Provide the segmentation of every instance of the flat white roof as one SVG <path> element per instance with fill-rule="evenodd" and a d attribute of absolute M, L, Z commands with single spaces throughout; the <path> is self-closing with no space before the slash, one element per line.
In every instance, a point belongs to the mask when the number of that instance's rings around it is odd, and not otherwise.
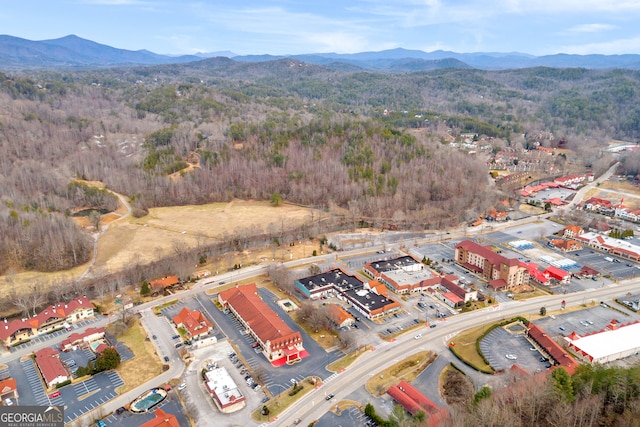
<path fill-rule="evenodd" d="M 598 237 L 602 237 L 605 244 L 615 248 L 624 249 L 635 253 L 640 255 L 640 246 L 633 244 L 626 240 L 613 238 L 606 235 L 593 232 L 587 232 L 578 236 L 588 240 L 594 239 Z"/>
<path fill-rule="evenodd" d="M 620 327 L 614 330 L 610 330 L 583 337 L 574 341 L 569 340 L 574 346 L 592 357 L 596 361 L 615 354 L 627 352 L 640 347 L 640 323 L 635 323 L 630 325 Z"/>
<path fill-rule="evenodd" d="M 244 397 L 233 380 L 224 367 L 221 367 L 207 372 L 205 375 L 207 379 L 207 385 L 217 396 L 222 405 L 225 405 L 231 402 L 232 395 L 235 401 Z"/>

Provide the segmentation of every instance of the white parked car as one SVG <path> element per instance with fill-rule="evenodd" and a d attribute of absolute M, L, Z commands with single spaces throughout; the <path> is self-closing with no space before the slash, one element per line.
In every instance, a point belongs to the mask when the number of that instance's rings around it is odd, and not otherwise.
<path fill-rule="evenodd" d="M 184 390 L 186 387 L 187 386 L 186 383 L 182 383 L 178 386 L 178 390 Z"/>
<path fill-rule="evenodd" d="M 510 360 L 516 360 L 517 358 L 517 356 L 512 354 L 506 354 L 505 357 Z"/>

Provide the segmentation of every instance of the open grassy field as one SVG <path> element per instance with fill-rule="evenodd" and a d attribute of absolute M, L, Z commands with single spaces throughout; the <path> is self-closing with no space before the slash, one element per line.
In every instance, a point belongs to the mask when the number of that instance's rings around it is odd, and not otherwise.
<path fill-rule="evenodd" d="M 99 237 L 97 255 L 92 272 L 115 272 L 124 267 L 139 263 L 143 264 L 173 253 L 175 246 L 194 247 L 207 244 L 241 231 L 252 234 L 295 227 L 315 221 L 328 215 L 299 206 L 284 204 L 275 208 L 266 202 L 234 200 L 228 203 L 218 203 L 203 205 L 160 208 L 151 209 L 147 216 L 140 218 L 127 217 L 109 224 L 108 229 Z M 34 284 L 40 290 L 48 290 L 54 283 L 69 283 L 79 277 L 86 270 L 87 264 L 67 271 L 51 273 L 31 272 L 15 272 L 10 275 L 0 277 L 0 300 L 9 301 L 13 293 L 21 294 L 32 291 Z M 210 265 L 200 266 L 200 269 L 211 269 L 212 273 L 226 271 L 229 265 L 239 262 L 245 265 L 273 259 L 286 259 L 308 256 L 319 247 L 317 242 L 309 241 L 292 247 L 281 247 L 259 252 L 245 251 L 231 254 L 224 259 L 215 260 Z"/>
<path fill-rule="evenodd" d="M 256 234 L 273 230 L 287 229 L 311 222 L 311 213 L 309 209 L 287 204 L 276 207 L 264 202 L 234 200 L 233 202 L 151 209 L 147 216 L 140 218 L 133 218 L 114 224 L 100 239 L 95 268 L 103 268 L 108 271 L 116 271 L 126 265 L 138 262 L 144 264 L 165 255 L 171 254 L 175 245 L 183 245 L 194 247 L 214 242 L 228 236 L 239 234 Z M 314 217 L 318 218 L 319 213 L 315 212 Z"/>
<path fill-rule="evenodd" d="M 118 340 L 122 342 L 133 351 L 135 357 L 121 364 L 116 370 L 122 378 L 125 384 L 116 391 L 123 393 L 134 388 L 139 385 L 148 381 L 162 373 L 162 364 L 155 352 L 152 343 L 145 340 L 146 334 L 137 318 L 132 318 L 130 326 L 120 335 L 116 335 Z M 116 334 L 113 323 L 110 327 L 109 332 Z"/>

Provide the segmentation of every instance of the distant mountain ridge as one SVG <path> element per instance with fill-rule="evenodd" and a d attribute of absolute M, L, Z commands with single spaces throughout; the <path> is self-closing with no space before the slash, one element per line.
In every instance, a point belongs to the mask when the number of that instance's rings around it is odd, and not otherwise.
<path fill-rule="evenodd" d="M 65 69 L 120 66 L 174 64 L 198 61 L 214 57 L 226 57 L 238 62 L 262 62 L 288 58 L 337 70 L 365 70 L 385 72 L 412 72 L 448 68 L 496 70 L 525 68 L 542 66 L 560 68 L 579 67 L 593 69 L 640 69 L 640 55 L 635 54 L 617 55 L 579 55 L 561 54 L 538 56 L 515 52 L 505 53 L 493 52 L 459 53 L 441 50 L 429 52 L 399 48 L 375 52 L 363 52 L 351 54 L 325 53 L 317 53 L 297 55 L 237 55 L 229 51 L 207 53 L 202 51 L 194 55 L 163 55 L 144 50 L 137 51 L 115 48 L 71 35 L 56 39 L 36 41 L 0 34 L 0 69 Z"/>
<path fill-rule="evenodd" d="M 174 57 L 158 54 L 145 50 L 134 51 L 116 48 L 101 44 L 72 35 L 50 40 L 34 41 L 6 35 L 0 35 L 0 67 L 13 69 L 36 68 L 75 68 L 98 67 L 125 65 L 155 65 L 171 63 L 181 63 L 201 60 L 199 56 L 185 55 Z"/>

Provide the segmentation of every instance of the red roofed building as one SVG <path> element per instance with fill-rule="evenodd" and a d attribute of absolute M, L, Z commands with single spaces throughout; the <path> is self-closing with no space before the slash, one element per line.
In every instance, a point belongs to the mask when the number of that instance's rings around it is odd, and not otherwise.
<path fill-rule="evenodd" d="M 569 283 L 571 278 L 571 273 L 554 266 L 549 266 L 544 272 L 544 274 L 562 283 Z"/>
<path fill-rule="evenodd" d="M 389 387 L 387 393 L 399 404 L 413 416 L 420 411 L 425 411 L 427 424 L 430 427 L 442 425 L 449 414 L 446 408 L 440 408 L 427 397 L 406 381 L 401 381 L 398 385 Z"/>
<path fill-rule="evenodd" d="M 352 315 L 345 310 L 341 306 L 334 304 L 327 306 L 328 315 L 338 328 L 347 326 L 351 326 L 354 324 L 355 320 Z M 380 286 L 384 288 L 384 284 Z"/>
<path fill-rule="evenodd" d="M 40 334 L 50 332 L 62 328 L 65 323 L 74 323 L 85 319 L 94 315 L 94 305 L 85 297 L 80 297 L 65 303 L 59 303 L 49 306 L 36 315 L 30 318 L 15 319 L 9 322 L 5 319 L 0 325 L 0 338 L 7 348 L 20 342 L 34 337 Z"/>
<path fill-rule="evenodd" d="M 179 283 L 179 280 L 177 276 L 168 276 L 163 278 L 155 280 L 150 282 L 150 287 L 153 292 L 161 292 L 170 287 L 175 285 Z"/>
<path fill-rule="evenodd" d="M 592 197 L 581 203 L 585 210 L 595 211 L 606 214 L 614 212 L 614 207 L 612 202 L 608 200 L 594 197 Z"/>
<path fill-rule="evenodd" d="M 559 365 L 566 369 L 571 376 L 579 365 L 579 363 L 542 329 L 533 323 L 530 323 L 527 328 L 527 333 L 541 348 L 541 349 Z"/>
<path fill-rule="evenodd" d="M 184 328 L 187 332 L 188 338 L 192 338 L 197 339 L 206 336 L 213 328 L 212 324 L 203 314 L 196 310 L 191 310 L 186 307 L 184 307 L 177 315 L 173 317 L 173 321 L 177 328 Z"/>
<path fill-rule="evenodd" d="M 464 301 L 464 300 L 452 292 L 446 292 L 441 294 L 442 300 L 444 303 L 451 307 L 455 307 L 463 305 Z"/>
<path fill-rule="evenodd" d="M 60 347 L 61 350 L 66 352 L 67 351 L 75 350 L 88 344 L 93 341 L 99 340 L 103 338 L 105 334 L 105 330 L 104 326 L 99 328 L 87 328 L 84 332 L 80 333 L 73 333 L 66 339 L 61 342 Z"/>
<path fill-rule="evenodd" d="M 289 326 L 259 297 L 255 283 L 229 289 L 219 293 L 218 298 L 221 305 L 231 310 L 240 322 L 258 342 L 263 353 L 272 364 L 279 366 L 284 363 L 291 364 L 299 361 L 307 355 L 303 345 L 303 340 L 299 331 L 294 332 Z"/>
<path fill-rule="evenodd" d="M 491 283 L 497 280 L 502 280 L 506 285 L 505 289 L 511 289 L 521 285 L 525 285 L 529 283 L 529 274 L 528 269 L 521 264 L 517 259 L 507 258 L 493 251 L 490 246 L 483 246 L 469 240 L 464 240 L 456 245 L 455 252 L 455 262 L 460 265 L 472 271 L 479 273 Z"/>
<path fill-rule="evenodd" d="M 571 188 L 575 188 L 579 185 L 586 181 L 586 175 L 581 175 L 575 174 L 573 175 L 566 176 L 555 178 L 555 182 L 561 186 Z"/>
<path fill-rule="evenodd" d="M 568 238 L 573 238 L 583 233 L 584 233 L 584 229 L 581 227 L 574 225 L 569 225 L 564 228 L 563 233 L 563 237 Z"/>
<path fill-rule="evenodd" d="M 505 212 L 498 211 L 495 209 L 491 209 L 485 218 L 489 221 L 507 221 L 509 218 L 507 213 Z"/>
<path fill-rule="evenodd" d="M 35 352 L 35 362 L 43 377 L 48 388 L 52 388 L 57 384 L 59 384 L 71 379 L 67 370 L 66 370 L 59 357 L 59 352 L 52 348 L 47 347 Z"/>
<path fill-rule="evenodd" d="M 6 378 L 0 381 L 0 401 L 4 402 L 6 398 L 18 399 L 17 384 L 15 378 Z"/>
<path fill-rule="evenodd" d="M 568 252 L 580 250 L 582 249 L 582 245 L 575 240 L 553 239 L 548 242 L 556 248 L 564 252 Z"/>
<path fill-rule="evenodd" d="M 554 149 L 550 147 L 547 147 L 539 145 L 537 147 L 536 145 L 536 150 L 545 152 L 546 153 L 550 155 L 552 155 L 554 151 Z"/>
<path fill-rule="evenodd" d="M 181 427 L 175 415 L 165 412 L 160 408 L 155 409 L 155 418 L 152 419 L 140 425 L 140 427 Z"/>
<path fill-rule="evenodd" d="M 549 276 L 544 273 L 544 272 L 539 270 L 537 264 L 531 262 L 529 263 L 523 263 L 529 271 L 530 278 L 536 282 L 542 285 L 547 285 L 549 282 Z"/>

